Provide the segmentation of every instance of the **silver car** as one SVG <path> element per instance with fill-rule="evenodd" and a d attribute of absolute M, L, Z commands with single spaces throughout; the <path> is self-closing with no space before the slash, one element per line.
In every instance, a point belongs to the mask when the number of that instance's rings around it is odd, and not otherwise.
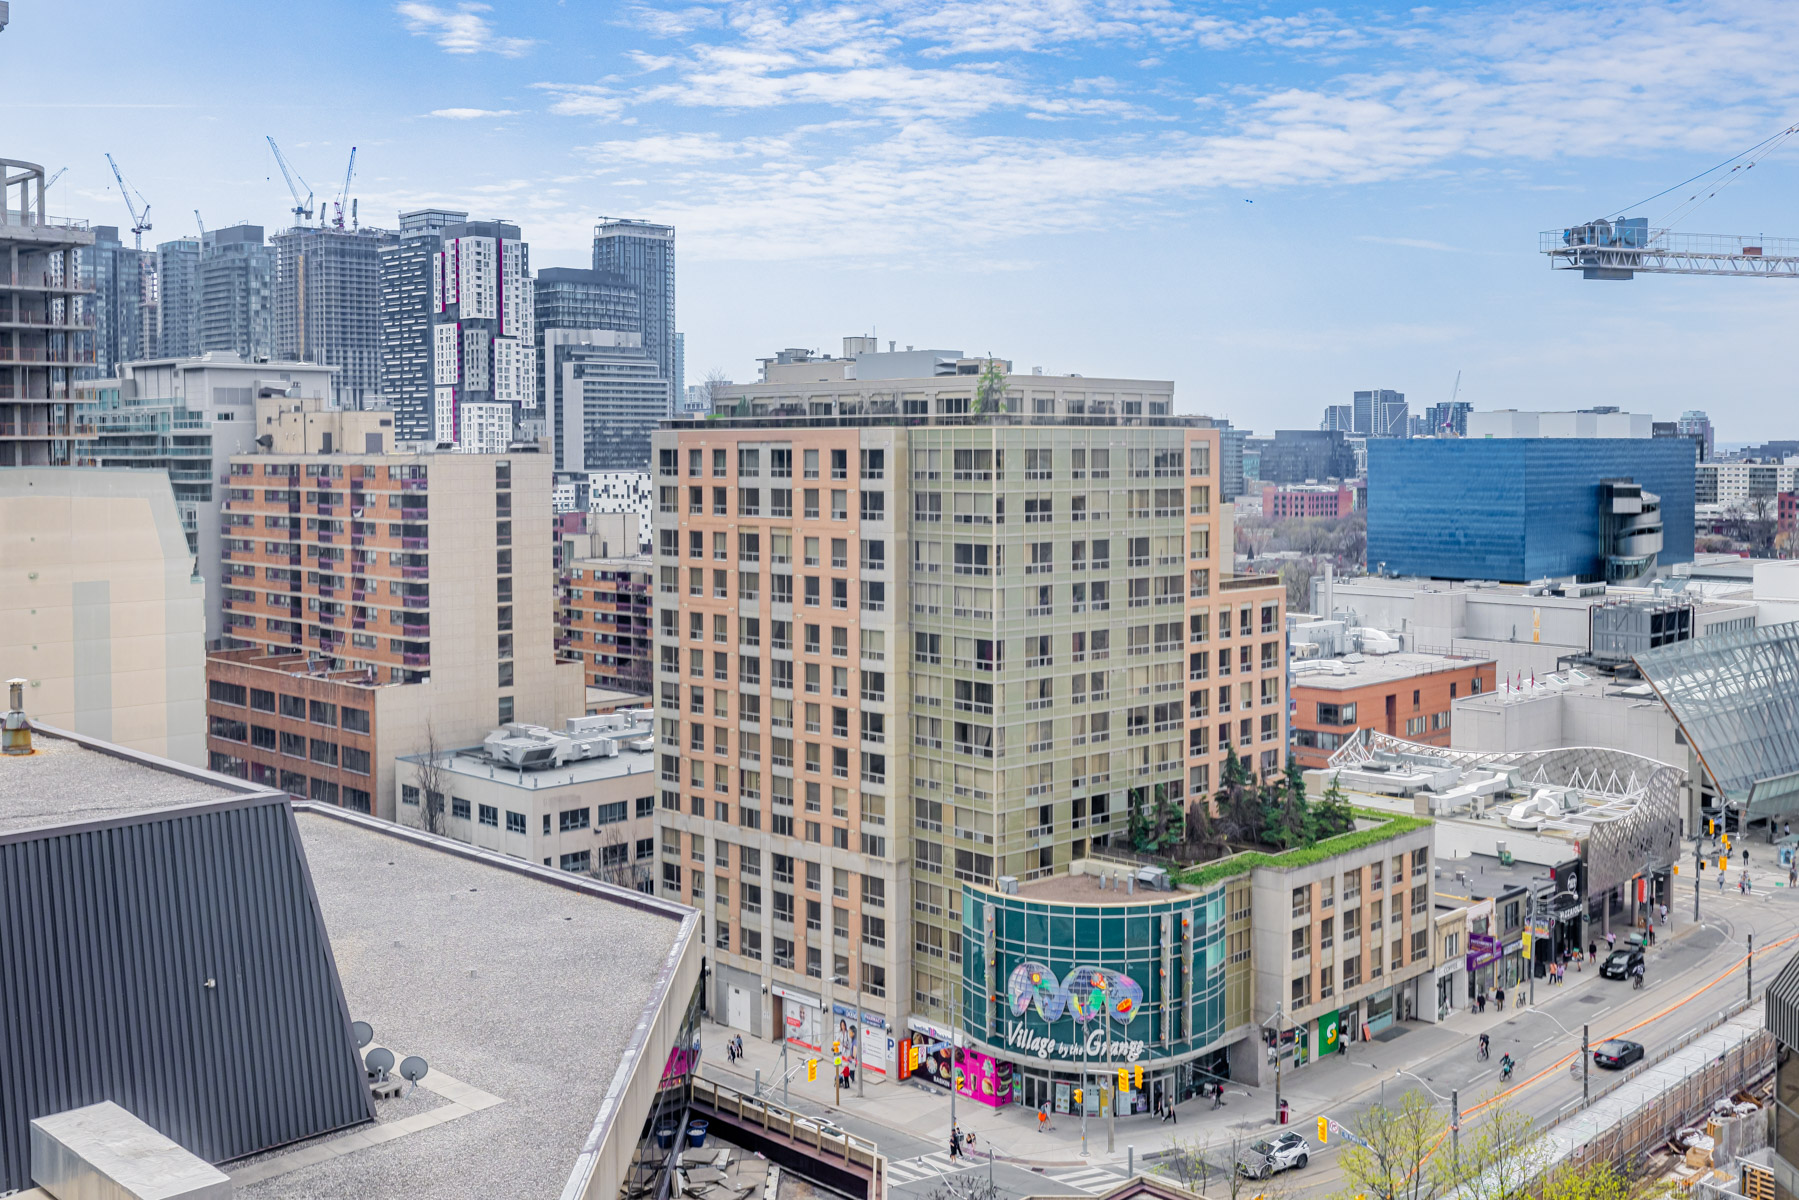
<path fill-rule="evenodd" d="M 1237 1171 L 1244 1176 L 1256 1179 L 1266 1179 L 1284 1170 L 1305 1168 L 1309 1160 L 1309 1144 L 1303 1136 L 1294 1132 L 1285 1132 L 1271 1139 L 1260 1139 L 1250 1145 L 1236 1164 Z"/>

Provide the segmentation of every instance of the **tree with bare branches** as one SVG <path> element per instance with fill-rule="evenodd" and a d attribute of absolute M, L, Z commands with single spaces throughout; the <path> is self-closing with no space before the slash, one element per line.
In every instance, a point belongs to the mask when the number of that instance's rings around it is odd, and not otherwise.
<path fill-rule="evenodd" d="M 447 772 L 442 768 L 445 754 L 439 745 L 435 732 L 434 723 L 428 722 L 424 750 L 416 773 L 421 793 L 420 818 L 421 826 L 426 832 L 442 835 L 447 831 L 446 797 L 445 792 Z"/>

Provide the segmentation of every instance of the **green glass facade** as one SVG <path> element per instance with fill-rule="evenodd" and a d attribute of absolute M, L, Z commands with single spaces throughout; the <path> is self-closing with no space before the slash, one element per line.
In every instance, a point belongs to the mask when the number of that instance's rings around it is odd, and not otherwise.
<path fill-rule="evenodd" d="M 1091 1062 L 1105 1063 L 1108 1019 L 1112 1060 L 1162 1068 L 1218 1048 L 1225 1028 L 1225 888 L 1221 885 L 1202 892 L 1150 893 L 1140 902 L 1089 904 L 1049 902 L 966 885 L 962 890 L 964 953 L 960 1021 L 963 1032 L 994 1056 L 1027 1065 L 1081 1065 L 1083 1042 Z"/>

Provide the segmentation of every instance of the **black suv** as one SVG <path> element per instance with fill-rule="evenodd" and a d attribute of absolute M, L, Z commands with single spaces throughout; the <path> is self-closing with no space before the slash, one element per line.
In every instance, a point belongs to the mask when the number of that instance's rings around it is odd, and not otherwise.
<path fill-rule="evenodd" d="M 1629 978 L 1639 966 L 1643 966 L 1645 962 L 1644 949 L 1638 945 L 1629 945 L 1616 948 L 1607 956 L 1600 969 L 1602 978 L 1621 980 Z"/>

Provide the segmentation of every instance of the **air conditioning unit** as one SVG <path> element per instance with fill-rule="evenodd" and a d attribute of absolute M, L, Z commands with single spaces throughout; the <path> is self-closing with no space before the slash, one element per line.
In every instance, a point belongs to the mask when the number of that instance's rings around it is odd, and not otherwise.
<path fill-rule="evenodd" d="M 1001 893 L 1009 895 L 1019 895 L 1019 883 L 1016 876 L 999 876 L 998 883 L 998 888 Z"/>
<path fill-rule="evenodd" d="M 1166 891 L 1171 890 L 1171 882 L 1169 873 L 1165 868 L 1151 866 L 1140 868 L 1136 874 L 1137 881 L 1145 887 L 1160 891 Z"/>

